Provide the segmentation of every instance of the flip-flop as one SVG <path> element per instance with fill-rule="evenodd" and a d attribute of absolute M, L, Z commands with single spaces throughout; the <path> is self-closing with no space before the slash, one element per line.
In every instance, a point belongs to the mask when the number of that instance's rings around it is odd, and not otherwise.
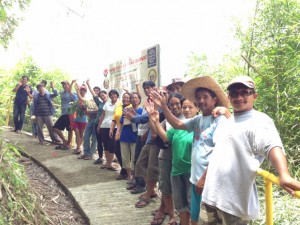
<path fill-rule="evenodd" d="M 150 197 L 150 199 L 146 199 L 140 198 L 139 200 L 135 205 L 136 208 L 143 208 L 147 206 L 152 200 Z"/>
<path fill-rule="evenodd" d="M 153 225 L 161 225 L 164 221 L 166 216 L 163 212 L 163 215 L 159 217 L 155 217 L 157 216 L 155 214 L 154 217 L 150 224 Z"/>
<path fill-rule="evenodd" d="M 153 216 L 157 215 L 155 214 L 160 210 L 157 209 L 151 212 L 152 217 Z M 166 211 L 165 214 L 166 215 L 167 215 Z"/>
<path fill-rule="evenodd" d="M 118 169 L 114 167 L 106 167 L 107 170 L 116 171 L 118 171 Z"/>

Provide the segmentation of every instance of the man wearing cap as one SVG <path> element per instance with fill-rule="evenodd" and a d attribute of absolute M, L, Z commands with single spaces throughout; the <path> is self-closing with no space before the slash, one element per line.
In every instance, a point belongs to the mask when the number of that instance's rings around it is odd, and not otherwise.
<path fill-rule="evenodd" d="M 17 84 L 13 90 L 13 92 L 16 92 L 16 96 L 14 102 L 13 115 L 14 123 L 14 127 L 13 131 L 17 133 L 21 133 L 21 132 L 25 118 L 25 114 L 26 108 L 28 101 L 28 96 L 31 100 L 32 98 L 32 88 L 27 84 L 29 80 L 28 76 L 23 75 L 21 79 L 18 84 Z"/>
<path fill-rule="evenodd" d="M 63 141 L 63 145 L 58 145 L 57 144 L 56 149 L 69 149 L 71 144 L 73 134 L 72 130 L 70 126 L 70 120 L 68 110 L 69 106 L 70 108 L 70 103 L 73 102 L 77 101 L 78 98 L 77 95 L 70 90 L 70 86 L 69 81 L 65 80 L 61 82 L 63 89 L 64 90 L 60 92 L 61 104 L 61 115 L 56 122 L 53 127 L 55 131 L 61 139 Z M 65 128 L 68 132 L 68 136 L 67 141 L 65 138 L 62 132 Z"/>
<path fill-rule="evenodd" d="M 234 114 L 226 123 L 222 130 L 222 134 L 216 140 L 216 145 L 208 166 L 204 188 L 202 195 L 201 214 L 200 224 L 205 225 L 217 225 L 233 224 L 246 225 L 249 221 L 258 217 L 259 213 L 259 204 L 255 182 L 256 172 L 259 167 L 266 157 L 278 172 L 281 187 L 293 195 L 295 190 L 300 190 L 300 183 L 291 177 L 288 171 L 286 158 L 282 143 L 277 130 L 271 118 L 265 114 L 257 111 L 253 108 L 254 102 L 257 97 L 254 81 L 249 76 L 241 76 L 234 78 L 227 88 L 229 99 L 234 110 Z"/>
<path fill-rule="evenodd" d="M 185 82 L 180 78 L 174 78 L 173 80 L 172 78 L 171 84 L 167 85 L 166 88 L 169 92 L 171 94 L 175 92 L 181 93 L 181 89 L 183 85 Z"/>
<path fill-rule="evenodd" d="M 37 89 L 39 93 L 34 97 L 34 110 L 33 114 L 35 115 L 38 127 L 37 132 L 40 145 L 44 143 L 44 140 L 43 127 L 45 123 L 49 133 L 51 139 L 54 143 L 61 142 L 61 141 L 57 135 L 54 131 L 53 126 L 53 119 L 52 117 L 55 111 L 55 110 L 52 103 L 52 99 L 58 95 L 56 90 L 54 89 L 54 85 L 52 81 L 50 84 L 50 88 L 52 89 L 53 93 L 48 93 L 46 94 L 44 87 L 45 86 L 41 83 L 37 85 Z"/>
<path fill-rule="evenodd" d="M 209 159 L 215 144 L 214 139 L 220 134 L 219 131 L 223 123 L 227 120 L 225 116 L 221 115 L 217 117 L 213 117 L 212 113 L 216 106 L 228 107 L 228 100 L 226 95 L 219 84 L 210 76 L 202 76 L 195 78 L 188 81 L 184 84 L 181 91 L 184 97 L 192 101 L 196 102 L 202 113 L 202 114 L 190 119 L 180 120 L 173 115 L 166 104 L 166 99 L 163 95 L 156 92 L 151 93 L 154 103 L 162 109 L 167 121 L 171 124 L 173 128 L 178 129 L 186 130 L 190 132 L 194 131 L 194 138 L 192 148 L 191 176 L 189 181 L 192 183 L 190 217 L 191 215 L 192 224 L 197 224 L 199 216 L 201 198 L 201 194 L 197 187 L 197 183 L 207 167 Z"/>

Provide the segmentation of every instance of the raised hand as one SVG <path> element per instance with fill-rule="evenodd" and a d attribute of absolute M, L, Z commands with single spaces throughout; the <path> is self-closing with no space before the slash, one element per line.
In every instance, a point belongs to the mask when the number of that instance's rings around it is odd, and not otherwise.
<path fill-rule="evenodd" d="M 151 91 L 150 96 L 150 97 L 155 104 L 156 106 L 161 107 L 166 106 L 167 104 L 167 99 L 163 92 Z"/>

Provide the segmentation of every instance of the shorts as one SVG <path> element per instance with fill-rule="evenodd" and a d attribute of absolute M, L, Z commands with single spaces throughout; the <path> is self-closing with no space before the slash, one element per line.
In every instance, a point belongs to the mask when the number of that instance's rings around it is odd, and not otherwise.
<path fill-rule="evenodd" d="M 199 195 L 196 190 L 196 186 L 193 184 L 191 184 L 191 203 L 190 210 L 191 220 L 197 222 L 199 220 L 200 208 L 202 197 L 202 195 Z"/>
<path fill-rule="evenodd" d="M 68 132 L 69 131 L 71 130 L 70 123 L 69 115 L 67 114 L 65 115 L 61 115 L 55 123 L 53 127 L 54 128 L 56 128 L 63 131 L 65 128 Z"/>
<path fill-rule="evenodd" d="M 163 196 L 164 195 L 172 195 L 172 193 L 171 178 L 172 162 L 171 160 L 159 159 L 158 158 L 159 168 L 159 188 Z"/>
<path fill-rule="evenodd" d="M 147 180 L 157 181 L 160 179 L 159 178 L 158 155 L 160 150 L 158 146 L 155 144 L 150 143 L 152 144 L 145 144 L 142 149 L 136 164 L 135 171 L 136 178 L 137 177 L 142 177 L 146 179 Z"/>
<path fill-rule="evenodd" d="M 179 212 L 177 213 L 189 212 L 190 210 L 191 187 L 190 176 L 190 171 L 189 173 L 185 173 L 180 175 L 172 176 L 171 175 L 171 179 L 173 194 L 173 198 L 175 209 Z"/>
<path fill-rule="evenodd" d="M 116 131 L 116 129 L 114 129 L 114 131 L 113 138 L 110 138 L 109 135 L 110 128 L 101 128 L 100 130 L 100 134 L 102 138 L 103 143 L 104 151 L 108 151 L 110 153 L 115 153 L 116 145 L 115 138 L 114 138 Z"/>
<path fill-rule="evenodd" d="M 202 201 L 201 208 L 201 215 L 199 224 L 204 225 L 222 224 L 223 225 L 233 225 L 231 224 L 238 225 L 248 225 L 249 221 L 245 220 L 243 220 L 240 218 L 220 210 L 219 209 L 208 205 L 203 202 Z"/>
<path fill-rule="evenodd" d="M 86 122 L 73 122 L 73 129 L 77 129 L 76 128 L 80 130 L 85 130 L 85 128 L 87 124 Z"/>

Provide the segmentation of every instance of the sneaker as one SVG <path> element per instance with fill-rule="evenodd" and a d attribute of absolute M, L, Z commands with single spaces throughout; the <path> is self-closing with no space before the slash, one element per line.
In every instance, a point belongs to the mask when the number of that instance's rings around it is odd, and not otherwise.
<path fill-rule="evenodd" d="M 17 134 L 21 134 L 21 130 L 17 130 L 15 131 Z"/>
<path fill-rule="evenodd" d="M 103 164 L 103 159 L 99 158 L 93 162 L 95 163 L 93 164 Z"/>

